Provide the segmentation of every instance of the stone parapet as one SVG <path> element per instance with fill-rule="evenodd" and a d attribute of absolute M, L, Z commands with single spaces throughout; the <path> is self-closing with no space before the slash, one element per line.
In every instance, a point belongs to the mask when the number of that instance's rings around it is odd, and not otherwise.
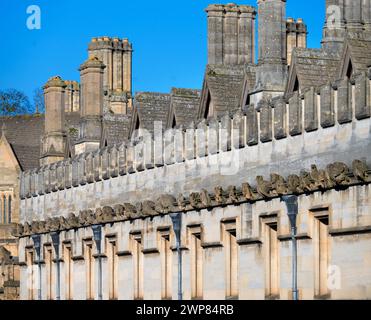
<path fill-rule="evenodd" d="M 185 167 L 192 162 L 217 160 L 237 154 L 240 162 L 245 161 L 247 166 L 254 164 L 252 155 L 264 151 L 264 157 L 284 160 L 282 153 L 305 157 L 315 154 L 318 150 L 309 151 L 309 146 L 324 137 L 323 146 L 329 141 L 335 141 L 322 153 L 326 154 L 334 149 L 334 154 L 339 153 L 342 158 L 347 156 L 340 151 L 346 146 L 340 145 L 336 150 L 336 140 L 347 134 L 354 137 L 356 143 L 348 145 L 351 149 L 358 141 L 365 144 L 366 149 L 360 152 L 367 152 L 369 134 L 366 128 L 369 123 L 371 103 L 370 84 L 370 74 L 359 74 L 350 81 L 345 79 L 333 84 L 307 89 L 299 95 L 298 91 L 289 97 L 280 97 L 269 100 L 262 100 L 258 106 L 245 106 L 247 110 L 196 123 L 189 127 L 162 134 L 154 137 L 144 132 L 131 141 L 109 148 L 104 148 L 92 153 L 87 152 L 71 159 L 42 167 L 37 170 L 22 172 L 21 183 L 21 199 L 29 198 L 39 195 L 82 185 L 125 175 L 140 174 L 144 171 L 154 174 L 165 165 L 170 170 L 170 166 Z M 289 144 L 286 151 L 279 151 L 276 145 Z M 58 167 L 60 174 L 56 175 Z"/>

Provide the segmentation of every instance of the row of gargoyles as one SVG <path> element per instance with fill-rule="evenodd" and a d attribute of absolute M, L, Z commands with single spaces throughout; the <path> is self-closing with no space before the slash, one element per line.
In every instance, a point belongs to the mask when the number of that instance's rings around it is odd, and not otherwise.
<path fill-rule="evenodd" d="M 106 206 L 102 208 L 98 208 L 95 212 L 91 210 L 85 210 L 80 212 L 78 217 L 74 213 L 70 213 L 67 218 L 60 216 L 62 217 L 49 218 L 44 221 L 34 221 L 31 223 L 17 224 L 13 230 L 12 235 L 16 237 L 28 236 L 34 234 L 39 234 L 79 228 L 96 224 L 103 224 L 118 221 L 130 220 L 143 217 L 155 216 L 168 213 L 174 211 L 176 199 L 169 195 L 162 195 L 156 203 L 149 201 L 145 201 L 134 206 L 128 202 L 123 205 L 117 205 L 113 207 Z"/>
<path fill-rule="evenodd" d="M 371 177 L 366 163 L 356 159 L 352 164 L 352 172 L 346 164 L 340 162 L 336 162 L 327 166 L 325 170 L 318 169 L 316 165 L 312 165 L 310 173 L 304 170 L 300 172 L 300 176 L 296 175 L 290 175 L 286 181 L 280 176 L 276 174 L 271 174 L 271 181 L 264 181 L 263 177 L 257 177 L 257 190 L 258 194 L 266 198 L 280 196 L 290 194 L 299 194 L 311 192 L 319 190 L 326 190 L 338 187 L 348 186 L 360 182 L 371 182 Z"/>
<path fill-rule="evenodd" d="M 81 211 L 79 217 L 72 213 L 67 218 L 61 217 L 49 218 L 45 221 L 35 221 L 30 224 L 26 222 L 24 225 L 17 225 L 12 235 L 18 237 L 78 228 L 97 224 L 103 224 L 117 221 L 121 221 L 167 214 L 172 212 L 198 210 L 223 205 L 233 204 L 248 201 L 255 201 L 263 199 L 267 199 L 290 194 L 299 194 L 329 189 L 341 186 L 345 186 L 361 182 L 371 182 L 367 166 L 363 161 L 355 160 L 352 166 L 352 171 L 343 163 L 338 162 L 327 166 L 325 170 L 320 170 L 313 164 L 310 172 L 302 171 L 300 175 L 290 175 L 286 180 L 278 174 L 271 174 L 271 180 L 266 182 L 261 175 L 256 178 L 256 188 L 252 188 L 248 183 L 244 183 L 240 189 L 232 185 L 226 190 L 219 186 L 214 189 L 214 193 L 210 194 L 207 190 L 191 193 L 187 198 L 181 194 L 176 198 L 170 195 L 162 195 L 156 202 L 146 201 L 134 205 L 127 203 L 113 207 L 106 206 L 95 211 L 89 210 Z"/>

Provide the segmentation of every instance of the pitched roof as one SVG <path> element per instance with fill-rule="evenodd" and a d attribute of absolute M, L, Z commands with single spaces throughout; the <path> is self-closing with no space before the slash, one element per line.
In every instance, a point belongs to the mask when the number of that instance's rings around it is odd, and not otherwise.
<path fill-rule="evenodd" d="M 240 109 L 241 98 L 243 91 L 245 76 L 245 66 L 208 65 L 205 73 L 204 82 L 202 93 L 202 99 L 198 115 L 198 119 L 203 117 L 207 107 L 208 100 L 212 101 L 214 114 L 222 114 L 228 111 L 234 112 Z"/>
<path fill-rule="evenodd" d="M 0 120 L 0 127 L 5 123 L 5 135 L 7 140 L 11 146 L 18 160 L 22 170 L 27 170 L 35 168 L 39 165 L 40 149 L 41 138 L 44 131 L 44 115 L 21 115 L 23 116 L 1 117 Z"/>
<path fill-rule="evenodd" d="M 115 114 L 108 114 L 104 116 L 104 122 L 105 130 L 107 145 L 109 146 L 116 145 L 121 143 L 129 138 L 129 133 L 131 121 L 132 114 L 128 113 L 127 115 Z"/>
<path fill-rule="evenodd" d="M 36 168 L 39 166 L 39 162 L 41 146 L 41 139 L 44 132 L 44 115 L 40 114 L 33 115 L 23 115 L 8 117 L 0 117 L 0 127 L 5 123 L 5 135 L 15 154 L 23 171 Z M 73 142 L 77 139 L 77 134 L 74 130 L 70 130 L 70 128 L 78 128 L 79 119 L 80 119 L 79 113 L 66 113 L 66 126 L 70 136 L 71 141 Z"/>
<path fill-rule="evenodd" d="M 309 87 L 315 87 L 320 86 L 336 79 L 340 59 L 340 55 L 331 53 L 321 49 L 294 48 L 293 53 L 292 64 L 290 68 L 288 81 L 286 89 L 286 95 L 294 91 L 294 89 L 296 80 L 298 80 L 300 89 L 302 90 Z"/>
<path fill-rule="evenodd" d="M 201 92 L 200 90 L 189 89 L 179 88 L 172 88 L 171 95 L 171 100 L 170 111 L 168 115 L 167 122 L 167 128 L 171 128 L 173 124 L 173 120 L 175 117 L 176 125 L 186 127 L 192 122 L 196 120 L 200 102 Z"/>
<path fill-rule="evenodd" d="M 348 70 L 349 59 L 352 63 L 353 71 L 356 73 L 363 72 L 367 71 L 371 64 L 371 40 L 357 39 L 347 39 L 345 45 L 341 61 L 341 65 L 340 65 L 338 77 L 343 78 L 346 74 Z"/>
<path fill-rule="evenodd" d="M 240 107 L 244 108 L 247 102 L 249 93 L 250 93 L 254 90 L 256 83 L 256 66 L 252 65 L 247 65 L 245 68 L 245 73 L 243 86 L 243 90 L 241 98 Z"/>
<path fill-rule="evenodd" d="M 141 92 L 136 94 L 134 102 L 134 113 L 131 121 L 130 130 L 130 135 L 136 128 L 137 120 L 139 120 L 139 125 L 141 129 L 145 129 L 152 134 L 154 134 L 154 122 L 162 122 L 162 128 L 165 129 L 170 108 L 170 104 L 171 98 L 170 94 L 157 93 L 151 92 Z"/>

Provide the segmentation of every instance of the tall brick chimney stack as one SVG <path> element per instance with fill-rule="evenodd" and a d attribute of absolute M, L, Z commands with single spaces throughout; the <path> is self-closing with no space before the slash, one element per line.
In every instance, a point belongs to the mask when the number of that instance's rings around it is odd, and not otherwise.
<path fill-rule="evenodd" d="M 102 136 L 103 124 L 103 93 L 104 73 L 105 65 L 97 57 L 91 56 L 86 62 L 82 64 L 79 70 L 81 78 L 81 107 L 80 111 L 81 119 L 79 140 L 75 146 L 75 154 L 80 154 L 80 153 L 93 151 L 99 148 Z"/>
<path fill-rule="evenodd" d="M 42 139 L 42 148 L 40 161 L 40 165 L 45 165 L 63 160 L 66 154 L 66 142 L 67 136 L 65 130 L 65 93 L 66 83 L 58 76 L 49 79 L 45 86 L 43 87 L 45 99 L 45 124 L 44 135 Z"/>

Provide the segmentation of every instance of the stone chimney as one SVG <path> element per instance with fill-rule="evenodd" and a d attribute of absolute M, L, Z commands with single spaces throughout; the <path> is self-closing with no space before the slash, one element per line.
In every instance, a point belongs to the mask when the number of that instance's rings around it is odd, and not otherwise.
<path fill-rule="evenodd" d="M 65 111 L 66 113 L 73 112 L 79 112 L 80 108 L 80 87 L 78 82 L 74 81 L 65 81 L 66 86 L 65 93 Z"/>
<path fill-rule="evenodd" d="M 273 93 L 283 92 L 285 86 L 287 74 L 287 49 L 286 38 L 287 34 L 286 19 L 286 0 L 258 0 L 258 4 L 259 8 L 258 13 L 259 51 L 258 68 L 257 76 L 256 91 L 270 91 Z"/>
<path fill-rule="evenodd" d="M 288 18 L 286 22 L 287 28 L 287 64 L 291 66 L 292 54 L 292 50 L 297 47 L 300 48 L 306 48 L 307 46 L 307 28 L 303 21 L 303 19 L 299 18 L 298 18 L 296 22 L 293 18 Z"/>
<path fill-rule="evenodd" d="M 253 7 L 244 5 L 238 5 L 231 3 L 226 5 L 214 4 L 209 6 L 206 10 L 208 14 L 208 64 L 215 65 L 239 65 L 253 63 L 255 58 L 255 20 L 256 12 Z"/>
<path fill-rule="evenodd" d="M 298 18 L 297 21 L 297 47 L 302 48 L 307 48 L 307 34 L 308 36 L 307 26 L 304 22 L 302 18 Z"/>
<path fill-rule="evenodd" d="M 219 65 L 223 64 L 223 55 L 224 57 L 223 48 L 224 12 L 224 5 L 211 5 L 205 10 L 208 14 L 208 63 L 214 65 L 218 64 Z"/>
<path fill-rule="evenodd" d="M 81 117 L 80 130 L 80 136 L 75 148 L 75 154 L 81 154 L 81 153 L 93 151 L 99 148 L 102 136 L 103 110 L 103 92 L 104 72 L 105 66 L 97 57 L 91 56 L 86 62 L 82 64 L 79 70 L 81 79 L 81 104 L 80 113 Z"/>
<path fill-rule="evenodd" d="M 292 50 L 296 47 L 297 47 L 297 26 L 295 20 L 292 18 L 288 18 L 287 21 L 287 61 L 288 65 L 291 65 Z"/>
<path fill-rule="evenodd" d="M 132 109 L 132 55 L 133 51 L 132 44 L 127 40 L 129 39 L 124 39 L 122 40 L 123 52 L 123 90 L 126 94 L 126 96 L 128 99 L 128 107 Z"/>
<path fill-rule="evenodd" d="M 126 39 L 112 38 L 105 36 L 103 37 L 93 38 L 88 47 L 89 57 L 97 57 L 106 67 L 104 72 L 103 87 L 105 94 L 106 105 L 115 113 L 122 113 L 132 106 L 132 53 L 133 51 L 131 43 Z"/>
<path fill-rule="evenodd" d="M 43 87 L 45 99 L 45 124 L 44 135 L 42 139 L 42 148 L 40 161 L 40 165 L 45 165 L 63 160 L 65 158 L 66 150 L 66 142 L 67 136 L 65 130 L 65 93 L 66 83 L 58 76 L 49 79 L 45 86 Z"/>
<path fill-rule="evenodd" d="M 346 30 L 344 12 L 345 14 L 344 1 L 346 0 L 326 0 L 326 19 L 324 28 L 323 33 L 323 37 L 322 44 L 323 48 L 333 52 L 337 52 L 341 50 L 344 41 Z"/>
<path fill-rule="evenodd" d="M 346 26 L 348 31 L 351 35 L 355 33 L 358 33 L 363 31 L 362 17 L 362 0 L 344 0 L 345 2 L 345 14 Z"/>
<path fill-rule="evenodd" d="M 239 43 L 239 53 L 238 57 L 239 59 L 238 64 L 251 64 L 255 63 L 255 34 L 256 30 L 255 26 L 256 20 L 256 11 L 254 7 L 244 5 L 240 5 L 239 8 L 240 15 L 239 16 L 239 35 L 238 39 Z"/>
<path fill-rule="evenodd" d="M 90 42 L 88 50 L 89 54 L 89 57 L 97 57 L 104 64 L 106 68 L 104 72 L 103 79 L 103 90 L 108 92 L 113 90 L 113 46 L 112 39 L 106 36 L 103 37 L 93 38 L 91 44 Z"/>
<path fill-rule="evenodd" d="M 371 29 L 371 0 L 326 0 L 326 18 L 322 42 L 323 48 L 333 52 L 340 52 L 344 43 L 345 37 L 358 38 L 370 35 Z"/>

